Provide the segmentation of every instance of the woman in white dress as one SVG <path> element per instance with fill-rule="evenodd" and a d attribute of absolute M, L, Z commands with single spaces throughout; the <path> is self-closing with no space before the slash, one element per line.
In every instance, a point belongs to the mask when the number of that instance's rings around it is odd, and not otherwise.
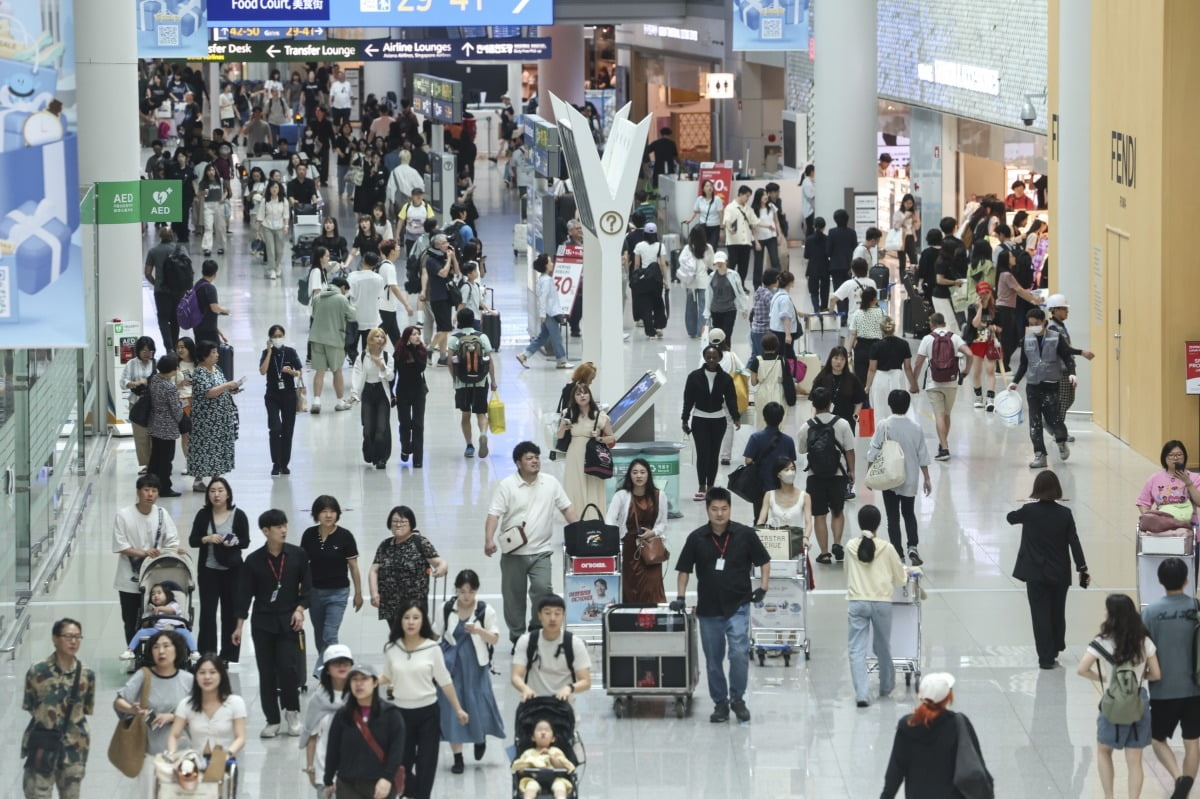
<path fill-rule="evenodd" d="M 779 403 L 785 410 L 785 420 L 789 404 L 785 393 L 784 380 L 794 380 L 788 370 L 787 360 L 779 353 L 779 340 L 776 334 L 769 332 L 762 338 L 763 355 L 759 357 L 752 357 L 747 365 L 750 375 L 751 386 L 756 386 L 755 407 L 760 411 L 756 415 L 755 430 L 762 430 L 767 425 L 760 410 L 771 402 Z M 795 394 L 793 389 L 791 406 L 795 403 Z"/>
<path fill-rule="evenodd" d="M 604 480 L 584 473 L 587 442 L 594 437 L 610 447 L 616 442 L 608 415 L 599 409 L 594 400 L 590 387 L 585 384 L 576 384 L 557 431 L 558 439 L 570 431 L 571 440 L 567 450 L 563 486 L 573 506 L 581 513 L 590 504 L 594 504 L 603 515 L 606 505 Z"/>

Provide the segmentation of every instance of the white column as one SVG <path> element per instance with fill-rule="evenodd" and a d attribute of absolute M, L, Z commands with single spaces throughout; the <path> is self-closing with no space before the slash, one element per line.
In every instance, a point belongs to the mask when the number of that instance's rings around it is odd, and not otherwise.
<path fill-rule="evenodd" d="M 550 121 L 554 121 L 554 113 L 550 97 L 551 92 L 560 99 L 577 106 L 582 105 L 584 97 L 584 38 L 582 26 L 577 25 L 556 25 L 540 27 L 540 36 L 551 38 L 552 58 L 548 61 L 539 62 L 538 77 L 538 115 Z"/>
<path fill-rule="evenodd" d="M 403 98 L 405 94 L 403 87 L 403 65 L 399 62 L 364 62 L 362 70 L 363 97 L 373 93 L 381 103 L 386 101 L 387 92 L 394 92 L 398 98 Z M 362 39 L 393 38 L 392 28 L 367 28 L 362 31 Z M 398 105 L 392 111 L 398 111 Z"/>
<path fill-rule="evenodd" d="M 1089 225 L 1090 199 L 1090 102 L 1092 53 L 1090 36 L 1078 34 L 1092 29 L 1091 0 L 1059 0 L 1059 16 L 1058 135 L 1057 145 L 1053 140 L 1054 130 L 1053 120 L 1048 120 L 1050 158 L 1058 154 L 1058 180 L 1048 188 L 1054 198 L 1054 217 L 1050 220 L 1059 258 L 1051 266 L 1053 289 L 1064 294 L 1072 308 L 1068 324 L 1073 346 L 1091 350 L 1089 317 L 1092 307 L 1090 280 L 1092 265 Z M 1071 413 L 1091 413 L 1093 409 L 1091 393 L 1091 370 L 1083 358 L 1077 358 L 1079 384 Z"/>
<path fill-rule="evenodd" d="M 854 0 L 850 2 L 821 2 L 816 5 L 814 25 L 816 58 L 814 63 L 815 121 L 816 212 L 831 224 L 834 210 L 845 207 L 844 190 L 875 191 L 877 186 L 876 158 L 877 118 L 877 56 L 876 52 L 877 0 Z"/>
<path fill-rule="evenodd" d="M 80 184 L 85 186 L 98 181 L 137 180 L 141 169 L 139 143 L 137 81 L 136 5 L 132 3 L 103 3 L 92 0 L 78 0 L 75 4 L 75 25 L 78 97 Z M 142 272 L 143 254 L 140 224 L 99 225 L 97 240 L 101 266 L 98 283 L 100 320 L 122 319 L 142 322 Z"/>
<path fill-rule="evenodd" d="M 506 82 L 507 88 L 506 92 L 510 98 L 513 106 L 519 113 L 523 107 L 524 100 L 522 94 L 522 79 L 523 65 L 518 62 L 510 62 L 507 66 L 507 78 Z"/>

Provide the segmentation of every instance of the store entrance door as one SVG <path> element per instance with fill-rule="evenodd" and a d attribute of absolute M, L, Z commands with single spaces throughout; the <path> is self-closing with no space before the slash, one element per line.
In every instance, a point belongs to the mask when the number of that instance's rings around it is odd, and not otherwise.
<path fill-rule="evenodd" d="M 1106 231 L 1105 268 L 1105 324 L 1107 336 L 1107 430 L 1121 440 L 1126 442 L 1133 400 L 1132 393 L 1121 375 L 1123 349 L 1122 344 L 1122 298 L 1132 296 L 1131 286 L 1125 285 L 1125 281 L 1133 282 L 1132 270 L 1123 269 L 1125 259 L 1133 253 L 1128 233 L 1108 227 Z"/>

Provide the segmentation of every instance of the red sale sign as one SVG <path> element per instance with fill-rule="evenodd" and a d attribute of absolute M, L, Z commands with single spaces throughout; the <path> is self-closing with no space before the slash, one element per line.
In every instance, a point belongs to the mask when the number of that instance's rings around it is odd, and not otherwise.
<path fill-rule="evenodd" d="M 1186 364 L 1185 368 L 1186 380 L 1186 393 L 1190 395 L 1200 395 L 1200 341 L 1186 341 Z"/>
<path fill-rule="evenodd" d="M 560 307 L 564 313 L 570 313 L 580 286 L 583 264 L 583 247 L 576 245 L 568 244 L 561 247 L 555 261 L 553 277 L 559 297 Z"/>
<path fill-rule="evenodd" d="M 701 166 L 698 175 L 698 193 L 703 194 L 704 183 L 709 180 L 713 181 L 715 194 L 721 198 L 723 204 L 728 204 L 731 193 L 733 177 L 733 172 L 731 168 L 720 165 Z"/>

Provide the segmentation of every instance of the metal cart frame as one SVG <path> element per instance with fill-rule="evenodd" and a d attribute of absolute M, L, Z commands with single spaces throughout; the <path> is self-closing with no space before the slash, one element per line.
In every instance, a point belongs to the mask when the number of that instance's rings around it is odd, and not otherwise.
<path fill-rule="evenodd" d="M 897 672 L 904 674 L 905 686 L 911 686 L 914 680 L 919 684 L 922 672 L 921 663 L 923 647 L 922 634 L 922 604 L 919 574 L 910 574 L 905 584 L 894 590 L 892 602 L 893 615 L 890 643 L 893 664 Z M 873 642 L 869 646 L 867 660 L 868 674 L 879 670 L 878 658 L 874 655 Z"/>
<path fill-rule="evenodd" d="M 565 542 L 563 548 L 563 577 L 564 593 L 567 604 L 565 628 L 589 646 L 599 646 L 603 638 L 603 616 L 607 608 L 619 604 L 622 596 L 621 573 L 623 547 L 619 543 L 617 554 L 612 556 L 572 556 L 568 554 Z M 607 602 L 602 605 L 599 598 L 594 598 L 584 612 L 595 616 L 594 620 L 571 620 L 579 602 L 575 600 L 572 585 L 579 587 L 579 576 L 585 576 L 589 583 L 597 579 L 603 579 L 616 585 L 610 585 L 606 596 Z"/>
<path fill-rule="evenodd" d="M 608 609 L 605 614 L 603 629 L 603 657 L 607 694 L 613 698 L 613 713 L 618 719 L 631 715 L 635 697 L 661 697 L 674 698 L 674 710 L 677 717 L 683 719 L 692 709 L 694 693 L 699 682 L 698 625 L 694 612 L 687 610 L 682 612 L 670 611 L 667 605 L 642 606 L 620 605 Z M 611 684 L 615 663 L 619 658 L 624 666 L 633 658 L 634 664 L 632 673 L 635 677 L 644 663 L 658 669 L 653 685 L 624 685 L 616 688 Z M 655 630 L 655 620 L 651 621 L 649 629 L 635 631 L 613 630 L 610 622 L 615 613 L 631 614 L 649 611 L 656 619 L 667 618 L 666 630 Z M 683 660 L 683 685 L 663 686 L 663 662 L 667 658 Z M 673 629 L 676 618 L 682 623 L 682 629 Z"/>
<path fill-rule="evenodd" d="M 185 790 L 177 783 L 172 780 L 168 782 L 156 776 L 156 780 L 154 796 L 158 799 L 232 799 L 237 796 L 240 778 L 237 761 L 230 761 L 227 765 L 224 778 L 218 783 L 209 783 L 201 782 L 194 791 Z"/>
<path fill-rule="evenodd" d="M 768 653 L 777 653 L 783 658 L 785 666 L 790 666 L 791 655 L 798 649 L 802 651 L 806 661 L 811 659 L 811 642 L 807 635 L 807 615 L 808 574 L 806 553 L 802 552 L 796 559 L 771 560 L 771 589 L 762 602 L 750 605 L 750 657 L 757 655 L 759 666 L 765 665 Z M 799 625 L 785 626 L 796 620 Z M 759 570 L 755 568 L 755 580 Z"/>
<path fill-rule="evenodd" d="M 1184 586 L 1185 595 L 1196 596 L 1197 574 L 1194 554 L 1195 550 L 1195 537 L 1194 530 L 1188 536 L 1160 536 L 1143 534 L 1139 528 L 1135 530 L 1136 553 L 1137 596 L 1140 608 L 1144 608 L 1154 601 L 1164 596 L 1165 591 L 1157 578 L 1157 568 L 1165 559 L 1174 557 L 1182 559 L 1188 566 L 1188 579 Z M 1191 529 L 1191 525 L 1187 524 L 1187 529 Z"/>

